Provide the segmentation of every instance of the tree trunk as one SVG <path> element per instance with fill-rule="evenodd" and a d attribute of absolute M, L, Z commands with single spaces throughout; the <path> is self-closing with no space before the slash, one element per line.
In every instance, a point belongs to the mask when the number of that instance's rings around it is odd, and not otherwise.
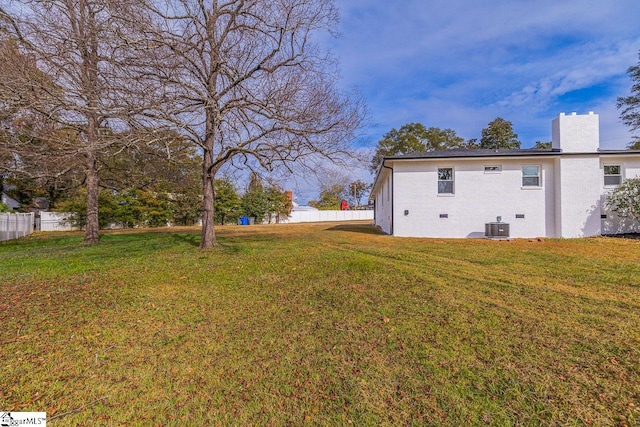
<path fill-rule="evenodd" d="M 87 199 L 86 206 L 87 210 L 86 221 L 86 229 L 83 243 L 88 244 L 93 244 L 98 243 L 99 239 L 98 199 L 99 187 L 99 182 L 96 164 L 96 158 L 94 152 L 89 152 L 86 157 L 86 179 Z"/>
<path fill-rule="evenodd" d="M 204 151 L 203 168 L 203 192 L 202 225 L 202 231 L 200 247 L 202 249 L 211 249 L 216 243 L 214 227 L 214 200 L 215 196 L 214 189 L 214 175 L 212 157 L 212 152 L 207 149 Z"/>
<path fill-rule="evenodd" d="M 78 4 L 80 16 L 86 16 L 88 22 L 80 22 L 80 50 L 82 54 L 81 73 L 81 82 L 82 92 L 86 97 L 86 109 L 83 113 L 87 119 L 86 138 L 86 171 L 87 205 L 86 229 L 84 241 L 85 244 L 96 244 L 99 240 L 99 181 L 97 163 L 98 148 L 100 139 L 98 130 L 100 126 L 97 110 L 99 91 L 98 66 L 99 62 L 98 51 L 98 35 L 95 30 L 96 20 L 96 15 L 88 1 L 84 0 Z"/>

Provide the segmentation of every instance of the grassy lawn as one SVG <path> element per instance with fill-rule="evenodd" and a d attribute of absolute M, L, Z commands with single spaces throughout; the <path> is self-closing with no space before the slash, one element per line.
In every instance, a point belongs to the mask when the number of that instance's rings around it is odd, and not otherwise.
<path fill-rule="evenodd" d="M 198 250 L 198 229 L 186 229 L 106 234 L 98 246 L 82 246 L 80 234 L 36 234 L 28 239 L 0 244 L 0 411 L 47 411 L 51 425 L 208 425 L 247 424 L 270 425 L 559 425 L 640 426 L 640 240 L 612 239 L 483 241 L 479 240 L 403 239 L 380 235 L 362 223 L 217 228 L 221 247 L 205 252 Z"/>

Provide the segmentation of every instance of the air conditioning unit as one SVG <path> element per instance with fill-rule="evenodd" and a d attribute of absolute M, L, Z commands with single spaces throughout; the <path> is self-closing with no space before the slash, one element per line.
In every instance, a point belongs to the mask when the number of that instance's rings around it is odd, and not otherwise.
<path fill-rule="evenodd" d="M 501 217 L 498 217 L 496 222 L 485 223 L 485 237 L 490 238 L 508 238 L 510 235 L 510 228 L 508 223 L 501 222 Z"/>

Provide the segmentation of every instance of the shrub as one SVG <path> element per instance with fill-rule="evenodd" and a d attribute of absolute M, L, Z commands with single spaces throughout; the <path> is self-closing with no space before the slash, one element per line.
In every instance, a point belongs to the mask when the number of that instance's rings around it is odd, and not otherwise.
<path fill-rule="evenodd" d="M 640 224 L 640 177 L 625 180 L 622 184 L 617 187 L 609 196 L 606 203 L 608 208 L 619 216 L 625 218 L 631 218 Z"/>

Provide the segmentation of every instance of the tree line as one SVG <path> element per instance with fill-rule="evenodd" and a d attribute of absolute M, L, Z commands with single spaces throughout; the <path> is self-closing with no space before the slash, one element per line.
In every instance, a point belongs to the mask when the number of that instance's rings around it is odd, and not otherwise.
<path fill-rule="evenodd" d="M 100 174 L 101 182 L 98 197 L 100 208 L 98 219 L 100 229 L 114 226 L 126 228 L 133 227 L 160 227 L 170 225 L 181 225 L 188 226 L 198 224 L 201 218 L 202 194 L 197 170 L 193 167 L 198 161 L 189 155 L 180 155 L 175 151 L 171 159 L 156 151 L 155 147 L 145 146 L 146 150 L 142 152 L 131 147 L 115 155 L 102 165 Z M 242 192 L 236 181 L 229 177 L 218 177 L 214 183 L 216 206 L 213 223 L 221 225 L 236 222 L 240 216 L 254 217 L 257 222 L 268 221 L 279 221 L 283 215 L 288 215 L 293 207 L 290 198 L 277 182 L 270 181 L 266 183 L 257 173 L 252 173 L 248 186 Z M 50 181 L 46 178 L 33 178 L 11 176 L 0 179 L 0 191 L 19 202 L 18 212 L 28 212 L 36 208 L 42 209 L 38 202 L 44 199 L 47 203 L 46 210 L 71 213 L 71 224 L 82 228 L 86 227 L 86 188 L 77 185 L 71 179 Z M 1 203 L 0 212 L 9 211 L 8 207 Z"/>
<path fill-rule="evenodd" d="M 18 0 L 0 5 L 0 173 L 5 177 L 43 180 L 49 191 L 73 187 L 84 192 L 86 217 L 85 244 L 99 241 L 100 193 L 111 186 L 110 176 L 116 180 L 141 176 L 134 166 L 123 174 L 119 164 L 112 165 L 119 176 L 107 171 L 109 163 L 117 163 L 124 151 L 144 152 L 149 148 L 173 161 L 175 152 L 185 148 L 190 170 L 195 170 L 199 181 L 202 230 L 201 248 L 211 248 L 215 243 L 216 180 L 227 171 L 271 171 L 279 168 L 312 170 L 321 162 L 345 163 L 351 154 L 351 143 L 366 114 L 359 96 L 341 91 L 335 85 L 337 70 L 331 57 L 314 43 L 319 32 L 332 32 L 337 25 L 338 10 L 332 0 L 281 0 L 275 3 L 258 0 L 114 0 L 42 1 Z"/>
<path fill-rule="evenodd" d="M 426 127 L 420 123 L 411 123 L 404 125 L 398 129 L 393 129 L 385 134 L 378 143 L 369 168 L 374 174 L 385 157 L 454 149 L 521 149 L 521 143 L 518 139 L 518 135 L 514 132 L 512 122 L 498 117 L 490 122 L 486 128 L 482 129 L 480 142 L 476 138 L 467 140 L 457 135 L 455 131 L 449 128 L 443 129 L 436 127 Z M 537 141 L 533 149 L 551 149 L 551 142 L 545 142 Z"/>
<path fill-rule="evenodd" d="M 156 192 L 137 189 L 127 189 L 116 192 L 102 189 L 99 193 L 99 201 L 101 208 L 99 214 L 99 225 L 101 229 L 115 226 L 126 228 L 142 227 L 189 226 L 198 224 L 201 218 L 201 195 L 194 192 L 179 193 Z M 240 194 L 231 178 L 220 178 L 215 180 L 216 208 L 213 222 L 218 225 L 234 224 L 242 217 L 252 217 L 257 223 L 268 222 L 279 222 L 291 213 L 292 203 L 287 193 L 277 184 L 264 185 L 259 175 L 253 175 L 246 192 Z M 86 192 L 80 191 L 72 198 L 66 199 L 57 206 L 57 211 L 73 213 L 69 220 L 74 226 L 86 227 Z"/>

